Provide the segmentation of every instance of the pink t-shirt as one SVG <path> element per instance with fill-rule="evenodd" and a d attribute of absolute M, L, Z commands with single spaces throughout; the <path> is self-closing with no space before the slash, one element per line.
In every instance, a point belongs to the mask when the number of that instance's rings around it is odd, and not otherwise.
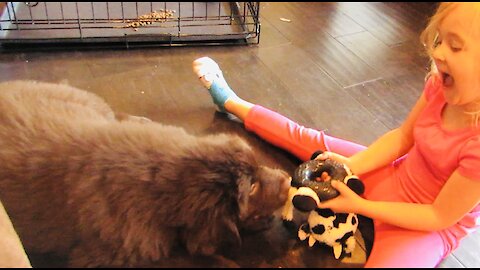
<path fill-rule="evenodd" d="M 409 202 L 429 204 L 433 202 L 452 173 L 457 169 L 460 174 L 471 179 L 480 181 L 480 129 L 468 128 L 457 130 L 447 130 L 442 127 L 441 112 L 446 103 L 441 87 L 441 83 L 431 78 L 427 82 L 424 90 L 427 101 L 427 105 L 416 121 L 414 128 L 415 145 L 408 154 L 408 158 L 403 159 L 397 171 L 397 176 L 401 178 L 399 182 L 404 191 L 404 199 Z M 480 203 L 456 224 L 450 228 L 441 232 L 443 238 L 451 244 L 453 248 L 457 247 L 459 239 L 480 226 Z M 451 198 L 451 203 L 455 203 L 456 198 Z"/>

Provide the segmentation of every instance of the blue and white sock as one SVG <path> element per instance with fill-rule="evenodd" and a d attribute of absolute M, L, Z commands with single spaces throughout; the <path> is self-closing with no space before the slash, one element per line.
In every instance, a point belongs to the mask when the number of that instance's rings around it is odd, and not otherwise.
<path fill-rule="evenodd" d="M 225 113 L 226 111 L 224 105 L 228 99 L 235 98 L 238 96 L 235 93 L 230 87 L 225 80 L 222 75 L 215 74 L 211 85 L 209 89 L 208 89 L 211 95 L 213 101 L 217 106 L 218 110 Z"/>

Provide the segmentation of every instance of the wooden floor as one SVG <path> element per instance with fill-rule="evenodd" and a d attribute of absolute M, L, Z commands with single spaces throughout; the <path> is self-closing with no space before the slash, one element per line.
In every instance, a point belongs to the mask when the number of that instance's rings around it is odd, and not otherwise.
<path fill-rule="evenodd" d="M 306 126 L 324 130 L 329 134 L 367 145 L 382 134 L 400 124 L 422 91 L 427 62 L 418 40 L 419 34 L 436 6 L 431 3 L 261 3 L 261 36 L 259 45 L 241 46 L 180 47 L 120 50 L 79 50 L 71 51 L 4 53 L 0 55 L 0 80 L 27 79 L 66 83 L 99 94 L 116 110 L 148 117 L 156 121 L 184 127 L 187 131 L 198 134 L 225 131 L 240 134 L 256 146 L 263 161 L 293 172 L 298 161 L 286 153 L 265 143 L 255 136 L 245 131 L 241 125 L 215 113 L 210 97 L 191 72 L 191 62 L 198 57 L 210 56 L 219 63 L 229 84 L 243 98 L 273 109 Z M 480 267 L 480 232 L 467 238 L 456 251 L 443 262 L 439 267 Z M 298 267 L 346 267 L 324 258 L 331 254 L 319 252 L 319 259 L 300 259 L 292 252 L 276 253 L 280 257 L 296 257 L 296 261 L 266 258 L 251 261 L 249 266 Z"/>

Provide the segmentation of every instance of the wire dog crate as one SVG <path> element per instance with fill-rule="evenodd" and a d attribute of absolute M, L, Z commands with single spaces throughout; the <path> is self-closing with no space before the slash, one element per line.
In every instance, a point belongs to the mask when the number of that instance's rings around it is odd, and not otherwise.
<path fill-rule="evenodd" d="M 121 44 L 126 47 L 138 45 L 161 45 L 216 44 L 250 44 L 259 42 L 260 34 L 260 27 L 259 16 L 260 6 L 259 2 L 5 2 L 0 19 L 0 43 L 2 47 L 35 44 L 47 45 L 56 44 Z"/>

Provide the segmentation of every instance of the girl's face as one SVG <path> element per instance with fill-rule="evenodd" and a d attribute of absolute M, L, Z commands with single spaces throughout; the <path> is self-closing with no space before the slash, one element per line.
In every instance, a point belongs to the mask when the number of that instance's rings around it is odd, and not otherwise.
<path fill-rule="evenodd" d="M 480 110 L 480 25 L 477 23 L 480 22 L 480 12 L 478 7 L 478 3 L 462 3 L 451 11 L 440 23 L 438 29 L 438 38 L 432 55 L 440 78 L 443 83 L 443 89 L 446 100 L 449 104 L 462 106 L 465 111 Z"/>

